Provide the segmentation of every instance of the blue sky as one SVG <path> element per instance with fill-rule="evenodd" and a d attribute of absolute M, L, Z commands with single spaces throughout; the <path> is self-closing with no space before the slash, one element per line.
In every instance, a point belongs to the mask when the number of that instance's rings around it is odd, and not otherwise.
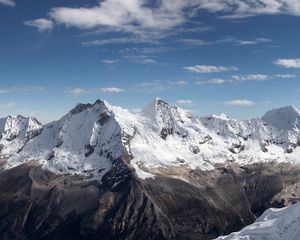
<path fill-rule="evenodd" d="M 35 116 L 43 122 L 58 119 L 78 102 L 92 102 L 99 98 L 104 99 L 112 104 L 132 109 L 139 109 L 158 96 L 167 101 L 192 110 L 201 115 L 225 113 L 234 118 L 241 119 L 260 116 L 269 109 L 286 105 L 294 105 L 300 108 L 300 46 L 300 4 L 298 0 L 234 0 L 230 1 L 220 0 L 165 0 L 157 1 L 135 0 L 108 0 L 104 1 L 80 0 L 67 1 L 63 0 L 15 0 L 0 0 L 0 116 L 11 114 L 19 114 Z"/>

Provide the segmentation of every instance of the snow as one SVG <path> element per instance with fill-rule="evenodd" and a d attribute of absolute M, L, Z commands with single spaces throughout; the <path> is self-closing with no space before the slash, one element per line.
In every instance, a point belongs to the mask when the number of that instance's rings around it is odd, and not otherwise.
<path fill-rule="evenodd" d="M 290 130 L 300 128 L 300 113 L 296 107 L 294 106 L 286 106 L 288 107 L 283 107 L 278 109 L 274 109 L 270 111 L 267 112 L 262 118 L 265 122 L 276 127 L 281 128 L 279 129 Z"/>
<path fill-rule="evenodd" d="M 120 158 L 123 154 L 123 146 L 121 140 L 121 131 L 118 124 L 113 117 L 113 113 L 108 110 L 104 103 L 97 102 L 93 105 L 79 106 L 72 110 L 66 115 L 59 120 L 45 125 L 41 134 L 30 141 L 24 147 L 20 153 L 16 153 L 10 156 L 7 166 L 12 167 L 30 160 L 39 160 L 45 163 L 44 167 L 54 172 L 61 173 L 83 174 L 88 176 L 91 172 L 95 178 L 100 179 L 110 169 L 113 160 Z"/>
<path fill-rule="evenodd" d="M 133 156 L 130 165 L 134 165 L 138 174 L 141 169 L 146 170 L 153 174 L 161 169 L 167 169 L 171 167 L 178 167 L 187 166 L 193 169 L 198 168 L 204 170 L 208 170 L 213 169 L 216 163 L 223 163 L 227 160 L 232 160 L 239 164 L 245 164 L 263 161 L 271 161 L 299 163 L 299 148 L 294 148 L 292 153 L 287 153 L 287 150 L 297 145 L 298 134 L 294 131 L 287 131 L 267 124 L 261 119 L 253 119 L 246 121 L 239 121 L 231 119 L 223 113 L 219 116 L 212 115 L 208 117 L 198 118 L 194 117 L 187 111 L 175 106 L 168 104 L 160 99 L 156 99 L 145 107 L 140 113 L 134 114 L 129 111 L 118 108 L 113 109 L 115 116 L 123 131 L 132 136 L 130 143 L 130 150 Z M 162 132 L 166 133 L 162 138 Z"/>
<path fill-rule="evenodd" d="M 1 158 L 5 158 L 9 157 L 14 153 L 20 151 L 29 140 L 37 135 L 42 129 L 43 125 L 34 118 L 26 118 L 22 116 L 18 115 L 19 116 L 9 116 L 5 118 L 0 119 L 0 135 L 1 133 L 0 146 L 1 146 L 0 151 Z"/>
<path fill-rule="evenodd" d="M 93 104 L 79 104 L 59 120 L 43 126 L 35 119 L 18 116 L 0 119 L 0 131 L 2 135 L 0 156 L 7 159 L 7 167 L 12 167 L 30 160 L 40 161 L 46 168 L 58 173 L 82 174 L 86 175 L 93 174 L 94 178 L 101 180 L 102 176 L 109 171 L 114 161 L 123 157 L 125 153 L 131 157 L 130 165 L 136 170 L 136 174 L 141 178 L 153 177 L 167 169 L 182 168 L 209 170 L 214 168 L 216 163 L 222 163 L 229 160 L 241 165 L 264 161 L 290 162 L 299 165 L 300 142 L 299 127 L 299 111 L 294 107 L 288 107 L 272 110 L 260 118 L 243 121 L 233 120 L 223 113 L 219 116 L 213 115 L 206 117 L 196 117 L 187 111 L 157 98 L 142 110 L 134 113 L 126 109 L 110 105 L 109 103 L 98 100 Z"/>
<path fill-rule="evenodd" d="M 217 240 L 253 240 L 251 239 L 260 240 L 265 240 L 269 239 L 276 240 L 298 240 L 300 235 L 300 202 L 293 205 L 285 208 L 277 209 L 271 208 L 266 211 L 252 224 L 242 229 L 241 231 L 232 233 L 230 235 L 217 238 Z"/>

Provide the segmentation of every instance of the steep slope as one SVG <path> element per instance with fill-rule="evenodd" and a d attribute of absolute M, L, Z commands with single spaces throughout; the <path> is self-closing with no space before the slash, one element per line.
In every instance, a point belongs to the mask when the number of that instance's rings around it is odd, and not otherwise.
<path fill-rule="evenodd" d="M 267 123 L 262 119 L 254 119 L 240 122 L 229 118 L 225 115 L 221 116 L 213 116 L 199 118 L 192 116 L 191 113 L 180 108 L 169 104 L 160 99 L 157 99 L 150 104 L 139 114 L 133 114 L 128 111 L 119 108 L 111 107 L 116 119 L 125 133 L 131 138 L 130 143 L 130 150 L 133 157 L 131 163 L 135 168 L 141 178 L 157 174 L 179 175 L 183 168 L 209 170 L 213 169 L 215 164 L 230 161 L 241 165 L 245 164 L 256 163 L 263 161 L 268 162 L 286 162 L 299 163 L 299 134 L 295 129 L 290 131 L 278 128 Z"/>
<path fill-rule="evenodd" d="M 300 113 L 298 109 L 294 106 L 288 106 L 280 108 L 271 110 L 266 113 L 262 118 L 265 122 L 280 129 L 289 130 L 294 130 L 298 132 L 298 131 L 300 127 Z"/>
<path fill-rule="evenodd" d="M 273 208 L 269 209 L 262 214 L 254 223 L 244 228 L 239 232 L 233 233 L 227 236 L 219 237 L 218 240 L 231 240 L 252 239 L 261 240 L 265 239 L 280 240 L 298 240 L 300 235 L 300 203 L 298 203 L 289 207 L 278 209 Z"/>
<path fill-rule="evenodd" d="M 27 118 L 20 115 L 15 117 L 13 116 L 9 116 L 5 118 L 0 119 L 0 132 L 1 136 L 0 143 L 0 159 L 7 158 L 16 153 L 22 150 L 23 147 L 33 138 L 40 134 L 42 130 L 42 125 L 37 119 L 33 118 Z"/>
<path fill-rule="evenodd" d="M 240 122 L 229 118 L 225 115 L 196 118 L 191 113 L 178 107 L 167 103 L 160 99 L 156 99 L 137 114 L 132 114 L 128 110 L 112 106 L 99 100 L 92 104 L 80 104 L 59 120 L 44 126 L 32 124 L 34 120 L 29 119 L 31 125 L 27 125 L 26 121 L 18 118 L 6 121 L 5 130 L 2 122 L 2 137 L 5 142 L 2 157 L 7 157 L 7 166 L 11 167 L 30 160 L 37 160 L 43 163 L 44 167 L 55 172 L 84 174 L 100 180 L 103 175 L 109 170 L 113 161 L 127 155 L 131 158 L 130 165 L 134 167 L 141 178 L 150 177 L 157 174 L 179 175 L 183 168 L 209 170 L 213 169 L 215 164 L 228 161 L 245 164 L 267 161 L 299 163 L 300 147 L 298 123 L 299 113 L 295 107 L 288 107 L 270 111 L 261 119 L 254 119 Z M 14 124 L 14 128 L 8 127 Z"/>
<path fill-rule="evenodd" d="M 281 207 L 292 204 L 300 197 L 299 136 L 297 123 L 290 129 L 283 129 L 272 123 L 271 118 L 242 121 L 233 120 L 223 114 L 221 116 L 195 117 L 191 113 L 160 99 L 156 99 L 136 115 L 129 111 L 98 100 L 93 104 L 80 104 L 60 119 L 44 126 L 20 120 L 6 124 L 6 120 L 0 121 L 3 145 L 1 165 L 5 164 L 0 173 L 0 239 L 177 239 L 210 239 L 235 231 L 252 222 L 265 210 L 270 207 Z"/>
<path fill-rule="evenodd" d="M 121 138 L 121 130 L 118 124 L 115 120 L 111 111 L 105 106 L 104 102 L 99 100 L 92 104 L 79 104 L 66 115 L 59 120 L 51 123 L 44 126 L 43 131 L 37 136 L 26 144 L 21 151 L 12 155 L 8 160 L 8 166 L 16 166 L 27 161 L 34 160 L 38 160 L 42 162 L 45 168 L 57 173 L 67 173 L 87 175 L 100 179 L 110 169 L 112 162 L 119 158 L 123 155 L 123 148 Z"/>

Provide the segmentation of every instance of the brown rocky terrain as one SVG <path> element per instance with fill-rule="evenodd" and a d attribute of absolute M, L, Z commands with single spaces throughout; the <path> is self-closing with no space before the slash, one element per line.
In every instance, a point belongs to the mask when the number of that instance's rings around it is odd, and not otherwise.
<path fill-rule="evenodd" d="M 266 209 L 273 206 L 283 206 L 291 204 L 300 197 L 300 167 L 287 164 L 263 163 L 243 167 L 232 164 L 218 166 L 212 171 L 188 170 L 184 176 L 178 177 L 158 176 L 153 179 L 142 180 L 136 177 L 135 173 L 127 167 L 118 168 L 114 167 L 106 174 L 100 183 L 78 175 L 69 175 L 65 174 L 57 175 L 42 169 L 40 165 L 32 162 L 6 170 L 2 169 L 0 173 L 0 240 L 23 239 L 145 239 L 213 239 L 221 234 L 225 234 L 238 230 L 244 226 L 251 223 Z"/>

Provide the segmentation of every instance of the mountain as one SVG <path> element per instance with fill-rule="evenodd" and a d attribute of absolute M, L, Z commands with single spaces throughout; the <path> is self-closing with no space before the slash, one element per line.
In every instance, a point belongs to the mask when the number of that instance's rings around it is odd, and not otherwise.
<path fill-rule="evenodd" d="M 15 117 L 13 116 L 9 116 L 5 118 L 0 119 L 0 131 L 1 135 L 0 144 L 0 152 L 1 158 L 5 158 L 13 153 L 21 151 L 24 146 L 33 138 L 40 134 L 43 126 L 37 119 L 33 118 L 27 118 L 19 115 Z"/>
<path fill-rule="evenodd" d="M 98 99 L 94 104 L 79 104 L 59 120 L 43 125 L 33 118 L 18 117 L 8 117 L 0 120 L 1 145 L 0 158 L 0 206 L 4 206 L 0 211 L 0 236 L 5 239 L 208 239 L 235 231 L 252 222 L 269 207 L 282 207 L 294 203 L 300 194 L 300 159 L 299 111 L 294 107 L 286 107 L 268 112 L 261 118 L 242 121 L 231 119 L 224 114 L 218 116 L 196 117 L 190 112 L 157 98 L 138 113 L 134 114 L 127 110 Z"/>
<path fill-rule="evenodd" d="M 288 240 L 299 239 L 300 231 L 300 202 L 292 206 L 280 209 L 269 209 L 262 214 L 254 223 L 244 228 L 239 232 L 233 233 L 227 236 L 218 238 L 218 240 L 230 240 L 251 239 L 255 239 L 260 240 L 264 239 L 281 240 Z"/>
<path fill-rule="evenodd" d="M 298 109 L 294 106 L 288 106 L 277 109 L 274 109 L 270 111 L 267 112 L 262 118 L 265 122 L 273 126 L 286 130 L 293 130 L 298 131 L 300 127 L 300 113 Z"/>

